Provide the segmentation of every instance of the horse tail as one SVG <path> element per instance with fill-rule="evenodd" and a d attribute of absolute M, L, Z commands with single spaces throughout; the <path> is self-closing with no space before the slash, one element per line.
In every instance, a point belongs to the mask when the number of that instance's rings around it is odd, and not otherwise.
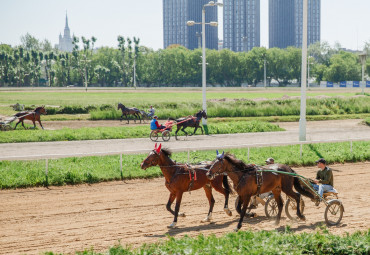
<path fill-rule="evenodd" d="M 223 185 L 226 190 L 229 191 L 230 194 L 233 194 L 234 193 L 230 186 L 229 185 L 227 175 L 224 175 L 223 178 Z"/>
<path fill-rule="evenodd" d="M 299 181 L 298 177 L 294 177 L 294 187 L 296 190 L 297 191 L 301 194 L 312 199 L 316 198 L 315 197 L 312 193 L 309 192 L 304 189 Z M 293 169 L 292 171 L 295 173 Z"/>

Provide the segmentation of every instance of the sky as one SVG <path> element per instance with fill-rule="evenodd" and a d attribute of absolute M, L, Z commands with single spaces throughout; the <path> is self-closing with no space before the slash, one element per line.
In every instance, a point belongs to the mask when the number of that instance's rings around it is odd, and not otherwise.
<path fill-rule="evenodd" d="M 157 50 L 163 47 L 163 41 L 162 0 L 0 0 L 0 42 L 14 46 L 21 44 L 21 37 L 28 33 L 41 41 L 45 39 L 49 40 L 53 46 L 58 43 L 59 34 L 63 33 L 65 25 L 65 16 L 67 11 L 69 27 L 72 35 L 89 38 L 93 36 L 97 38 L 96 47 L 106 46 L 117 47 L 117 36 L 121 35 L 125 37 L 140 37 L 140 44 Z M 370 42 L 370 19 L 368 13 L 370 9 L 370 0 L 321 0 L 321 41 L 327 41 L 332 47 L 337 41 L 345 48 L 356 50 L 362 50 L 365 42 Z M 268 47 L 268 0 L 261 0 L 261 46 Z M 218 6 L 219 10 L 219 38 L 222 39 L 222 8 Z"/>

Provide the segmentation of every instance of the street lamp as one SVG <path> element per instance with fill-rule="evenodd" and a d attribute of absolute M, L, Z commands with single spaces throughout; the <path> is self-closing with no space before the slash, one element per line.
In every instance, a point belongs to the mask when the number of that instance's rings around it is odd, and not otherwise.
<path fill-rule="evenodd" d="M 366 84 L 364 84 L 364 74 L 365 66 L 367 55 L 366 51 L 364 50 L 363 52 L 359 54 L 360 61 L 362 65 L 362 84 L 363 82 L 362 86 L 363 84 L 362 89 L 362 94 L 364 94 L 364 86 L 365 88 Z"/>
<path fill-rule="evenodd" d="M 202 85 L 203 105 L 203 110 L 207 112 L 206 97 L 206 57 L 205 50 L 206 46 L 205 37 L 205 25 L 207 24 L 211 26 L 218 26 L 218 23 L 213 21 L 208 23 L 205 22 L 205 7 L 214 6 L 218 6 L 222 7 L 223 5 L 222 3 L 214 2 L 215 1 L 210 1 L 210 2 L 202 6 L 202 22 L 189 21 L 188 20 L 186 24 L 189 26 L 192 26 L 196 24 L 201 24 L 202 26 Z M 204 127 L 205 132 L 208 136 L 208 133 L 207 120 L 203 118 L 202 120 L 202 124 Z"/>

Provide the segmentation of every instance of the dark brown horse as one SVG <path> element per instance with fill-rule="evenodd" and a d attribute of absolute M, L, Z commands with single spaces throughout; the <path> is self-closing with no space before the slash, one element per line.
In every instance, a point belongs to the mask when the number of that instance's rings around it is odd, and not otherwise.
<path fill-rule="evenodd" d="M 230 188 L 227 180 L 227 176 L 218 176 L 211 181 L 206 177 L 206 173 L 211 164 L 190 166 L 185 164 L 178 164 L 171 159 L 171 151 L 167 149 L 161 149 L 161 144 L 157 149 L 157 143 L 154 149 L 141 164 L 141 168 L 145 170 L 149 167 L 154 166 L 159 166 L 165 178 L 165 185 L 170 192 L 169 200 L 166 207 L 168 211 L 174 215 L 174 220 L 172 224 L 167 227 L 173 229 L 176 225 L 178 216 L 186 216 L 183 214 L 178 215 L 182 198 L 184 192 L 195 190 L 202 188 L 204 189 L 209 202 L 209 211 L 207 217 L 201 222 L 207 222 L 211 221 L 213 208 L 215 201 L 212 192 L 212 186 L 217 191 L 223 194 L 225 197 L 224 211 L 231 217 L 232 213 L 228 207 L 228 200 L 230 192 Z M 176 202 L 175 211 L 171 210 L 171 206 L 176 198 Z"/>
<path fill-rule="evenodd" d="M 237 210 L 241 210 L 239 222 L 235 231 L 238 231 L 241 227 L 251 196 L 271 191 L 278 205 L 278 213 L 275 224 L 279 224 L 280 221 L 283 204 L 281 196 L 281 191 L 296 201 L 297 207 L 297 215 L 301 220 L 305 220 L 305 218 L 300 211 L 300 193 L 311 198 L 314 198 L 312 194 L 304 190 L 301 186 L 298 179 L 290 175 L 264 171 L 265 170 L 273 170 L 290 173 L 296 173 L 289 166 L 281 164 L 275 164 L 262 167 L 258 167 L 253 164 L 246 164 L 242 161 L 237 159 L 231 154 L 227 153 L 225 156 L 224 153 L 216 155 L 218 156 L 207 173 L 207 178 L 212 179 L 221 174 L 223 175 L 226 172 L 234 184 L 234 188 L 237 192 L 240 198 Z M 293 191 L 293 186 L 299 193 Z M 260 180 L 258 186 L 257 182 L 257 178 Z M 261 177 L 257 177 L 258 171 Z M 241 209 L 241 203 L 243 203 L 243 208 Z"/>
<path fill-rule="evenodd" d="M 33 122 L 34 126 L 35 129 L 36 127 L 36 126 L 35 122 L 38 121 L 43 130 L 44 129 L 41 123 L 40 116 L 42 114 L 46 114 L 47 112 L 44 106 L 40 106 L 42 107 L 38 107 L 33 111 L 25 111 L 19 112 L 13 116 L 16 116 L 18 119 L 18 121 L 14 129 L 16 129 L 18 124 L 21 122 L 23 127 L 26 129 L 24 125 L 24 121 L 25 119 L 30 120 Z"/>
<path fill-rule="evenodd" d="M 139 109 L 135 108 L 130 108 L 124 107 L 126 106 L 121 103 L 119 103 L 118 106 L 118 110 L 121 109 L 122 113 L 121 118 L 120 116 L 120 121 L 124 120 L 123 119 L 123 116 L 125 116 L 128 123 L 129 124 L 128 114 L 129 115 L 133 115 L 135 117 L 134 121 L 136 124 L 136 118 L 140 120 L 140 124 L 141 123 L 141 119 L 140 117 L 141 113 Z"/>
<path fill-rule="evenodd" d="M 185 128 L 189 127 L 193 127 L 195 128 L 193 133 L 189 135 L 194 135 L 198 128 L 200 128 L 202 132 L 202 134 L 204 133 L 203 130 L 202 126 L 200 124 L 200 120 L 203 118 L 207 119 L 207 115 L 205 111 L 203 109 L 195 114 L 195 116 L 184 117 L 177 119 L 170 118 L 171 120 L 175 120 L 177 123 L 177 129 L 175 133 L 176 140 L 177 138 L 177 134 L 180 129 L 184 132 L 187 137 L 188 133 L 185 130 Z"/>

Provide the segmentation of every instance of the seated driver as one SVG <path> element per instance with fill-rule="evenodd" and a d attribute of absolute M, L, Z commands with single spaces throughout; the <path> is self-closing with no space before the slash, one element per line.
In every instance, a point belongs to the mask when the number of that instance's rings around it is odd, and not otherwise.
<path fill-rule="evenodd" d="M 274 159 L 275 158 L 270 158 L 272 157 L 269 158 L 266 160 L 265 161 L 267 165 L 274 164 L 275 164 Z"/>
<path fill-rule="evenodd" d="M 163 125 L 159 125 L 158 120 L 157 121 L 158 117 L 156 116 L 154 116 L 153 119 L 152 119 L 150 124 L 151 130 L 162 129 L 167 128 Z"/>
<path fill-rule="evenodd" d="M 316 161 L 316 163 L 319 169 L 316 175 L 316 179 L 314 180 L 315 184 L 312 184 L 314 189 L 319 192 L 320 197 L 322 197 L 324 192 L 326 192 L 334 189 L 333 186 L 333 175 L 332 171 L 326 164 L 326 160 L 322 158 L 320 158 L 320 159 Z M 319 201 L 317 201 L 318 205 Z"/>

